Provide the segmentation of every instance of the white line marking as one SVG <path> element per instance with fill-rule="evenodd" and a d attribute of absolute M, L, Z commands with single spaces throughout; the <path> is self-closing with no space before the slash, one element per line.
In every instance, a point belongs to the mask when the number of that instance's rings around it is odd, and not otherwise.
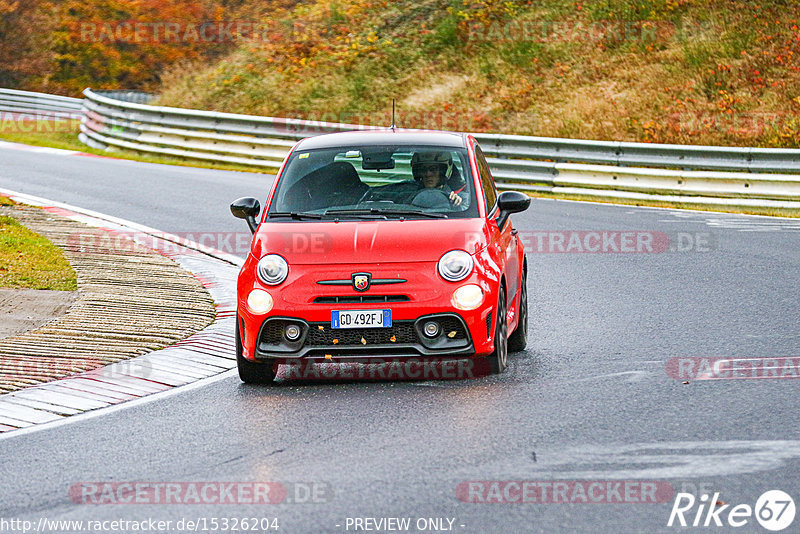
<path fill-rule="evenodd" d="M 19 437 L 43 430 L 48 430 L 68 424 L 80 422 L 100 416 L 104 416 L 122 410 L 139 406 L 148 403 L 161 400 L 171 396 L 184 393 L 235 376 L 237 370 L 233 369 L 220 374 L 182 386 L 172 388 L 137 399 L 67 417 L 61 420 L 42 424 L 3 433 L 0 433 L 0 441 Z"/>

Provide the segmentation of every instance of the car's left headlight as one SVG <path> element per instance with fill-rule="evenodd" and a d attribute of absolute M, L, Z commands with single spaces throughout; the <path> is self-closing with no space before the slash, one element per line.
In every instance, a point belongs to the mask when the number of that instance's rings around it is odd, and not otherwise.
<path fill-rule="evenodd" d="M 484 297 L 482 289 L 477 284 L 467 284 L 457 289 L 453 294 L 451 300 L 453 306 L 460 310 L 465 310 L 465 311 L 477 309 L 483 302 Z"/>
<path fill-rule="evenodd" d="M 438 263 L 438 270 L 441 276 L 447 281 L 456 282 L 463 280 L 472 272 L 473 266 L 473 259 L 468 253 L 462 250 L 453 250 L 444 254 L 440 259 Z"/>
<path fill-rule="evenodd" d="M 254 289 L 249 294 L 247 300 L 247 308 L 253 313 L 260 315 L 265 314 L 271 310 L 274 302 L 272 296 L 266 291 L 259 289 Z"/>
<path fill-rule="evenodd" d="M 268 254 L 259 261 L 256 268 L 257 274 L 260 280 L 266 284 L 271 285 L 276 285 L 280 284 L 287 278 L 289 270 L 288 264 L 284 258 L 276 254 Z"/>

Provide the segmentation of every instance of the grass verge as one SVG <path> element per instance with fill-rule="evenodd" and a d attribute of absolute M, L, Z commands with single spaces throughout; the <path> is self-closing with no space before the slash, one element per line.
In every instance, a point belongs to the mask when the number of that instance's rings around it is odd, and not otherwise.
<path fill-rule="evenodd" d="M 28 229 L 11 217 L 0 215 L 0 287 L 9 288 L 22 288 L 73 291 L 77 289 L 77 275 L 65 258 L 61 249 L 45 238 Z M 13 204 L 12 200 L 0 196 L 0 205 L 8 206 Z"/>
<path fill-rule="evenodd" d="M 744 0 L 555 0 L 526 1 L 488 0 L 442 0 L 378 2 L 309 0 L 263 18 L 276 22 L 267 41 L 238 43 L 232 51 L 213 58 L 172 64 L 161 78 L 159 105 L 273 116 L 380 125 L 390 125 L 391 101 L 396 97 L 399 126 L 570 138 L 725 146 L 800 147 L 800 3 L 787 1 L 759 2 Z M 239 20 L 259 20 L 259 2 L 240 2 Z"/>

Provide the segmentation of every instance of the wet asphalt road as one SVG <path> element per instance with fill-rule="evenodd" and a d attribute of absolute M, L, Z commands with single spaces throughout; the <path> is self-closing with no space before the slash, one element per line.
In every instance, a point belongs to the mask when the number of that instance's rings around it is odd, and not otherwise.
<path fill-rule="evenodd" d="M 677 250 L 649 254 L 529 253 L 530 328 L 527 350 L 514 356 L 507 374 L 477 380 L 404 382 L 337 381 L 322 383 L 283 381 L 272 387 L 244 386 L 233 373 L 206 385 L 54 428 L 0 440 L 0 519 L 51 520 L 164 520 L 178 533 L 177 522 L 230 518 L 278 518 L 281 532 L 354 532 L 354 518 L 411 518 L 410 532 L 444 531 L 416 528 L 418 519 L 440 518 L 456 532 L 666 532 L 674 496 L 657 503 L 472 503 L 460 501 L 455 490 L 465 481 L 649 481 L 679 490 L 705 489 L 727 504 L 753 504 L 767 490 L 782 489 L 800 503 L 800 426 L 797 421 L 800 381 L 791 379 L 676 380 L 667 373 L 668 360 L 681 357 L 772 358 L 800 356 L 800 221 L 543 200 L 534 200 L 529 210 L 512 219 L 533 251 L 541 238 L 546 251 L 554 234 L 569 238 L 571 231 L 663 231 Z M 229 216 L 228 203 L 239 196 L 265 197 L 271 176 L 151 165 L 91 158 L 42 155 L 0 149 L 0 186 L 102 212 L 167 231 L 202 232 L 244 232 L 246 224 Z M 289 489 L 289 503 L 256 506 L 246 504 L 76 505 L 69 498 L 69 488 L 79 482 L 135 482 L 278 481 Z M 711 528 L 704 531 L 766 532 L 752 516 L 742 528 Z M 305 498 L 307 488 L 317 488 L 316 503 Z M 800 517 L 784 532 L 800 532 Z M 697 507 L 685 516 L 693 521 Z"/>

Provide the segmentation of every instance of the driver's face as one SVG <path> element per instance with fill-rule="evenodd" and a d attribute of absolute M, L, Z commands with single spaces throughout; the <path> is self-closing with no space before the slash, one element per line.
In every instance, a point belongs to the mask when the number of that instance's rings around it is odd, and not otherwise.
<path fill-rule="evenodd" d="M 431 164 L 429 165 L 422 165 L 420 170 L 423 184 L 425 188 L 434 188 L 440 186 L 440 166 L 435 164 Z"/>

